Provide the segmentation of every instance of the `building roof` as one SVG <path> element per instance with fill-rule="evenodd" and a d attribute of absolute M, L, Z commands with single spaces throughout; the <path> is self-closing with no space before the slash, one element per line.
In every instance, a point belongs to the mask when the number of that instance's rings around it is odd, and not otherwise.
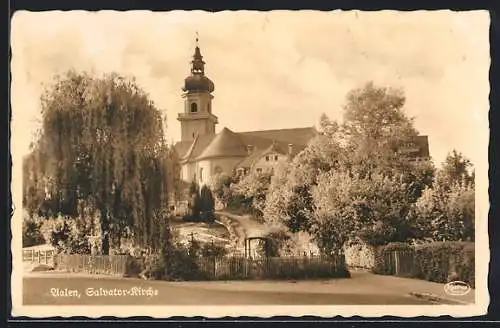
<path fill-rule="evenodd" d="M 275 151 L 282 154 L 288 154 L 288 146 L 292 144 L 292 156 L 294 156 L 304 149 L 310 141 L 317 135 L 317 131 L 313 127 L 305 128 L 242 132 L 236 133 L 227 128 L 225 128 L 216 135 L 204 135 L 198 136 L 192 141 L 185 141 L 176 143 L 175 148 L 180 159 L 184 161 L 200 160 L 201 159 L 219 157 L 243 157 L 238 167 L 249 168 L 257 161 L 268 152 Z M 409 145 L 408 150 L 412 157 L 429 158 L 429 145 L 427 136 L 417 136 L 413 144 Z M 249 153 L 247 146 L 253 146 L 253 150 Z"/>
<path fill-rule="evenodd" d="M 403 147 L 402 151 L 410 156 L 410 157 L 415 158 L 429 158 L 430 156 L 428 137 L 429 136 L 425 136 L 421 135 L 423 136 L 418 136 L 411 141 L 413 142 L 408 143 Z"/>
<path fill-rule="evenodd" d="M 259 143 L 260 147 L 255 147 L 248 157 L 247 157 L 241 162 L 236 166 L 242 168 L 249 168 L 259 160 L 263 156 L 269 153 L 277 153 L 285 155 L 289 154 L 289 143 L 275 141 L 267 139 L 259 138 L 265 142 Z M 292 145 L 291 157 L 294 157 L 296 155 L 306 147 L 306 145 Z M 253 143 L 249 145 L 255 146 Z M 253 141 L 258 140 L 254 139 Z"/>
<path fill-rule="evenodd" d="M 236 133 L 226 128 L 216 135 L 202 135 L 198 136 L 192 141 L 184 141 L 176 143 L 174 147 L 180 159 L 185 161 L 196 160 L 212 157 L 247 157 L 237 166 L 242 167 L 250 167 L 257 160 L 274 146 L 280 154 L 288 154 L 288 144 L 293 144 L 292 155 L 295 155 L 306 147 L 309 142 L 318 132 L 312 127 L 303 128 L 274 130 L 270 130 L 243 132 Z M 254 148 L 250 154 L 248 153 L 247 146 L 253 146 Z"/>
<path fill-rule="evenodd" d="M 174 147 L 181 161 L 187 161 L 196 159 L 205 149 L 215 137 L 215 135 L 198 135 L 194 140 L 190 141 L 185 141 L 177 142 Z"/>
<path fill-rule="evenodd" d="M 237 133 L 242 137 L 243 140 L 248 139 L 255 137 L 270 140 L 274 140 L 279 142 L 283 142 L 289 144 L 306 146 L 312 138 L 318 134 L 317 130 L 313 127 L 306 127 L 304 128 L 283 129 L 273 130 L 252 131 L 246 132 L 241 132 Z"/>
<path fill-rule="evenodd" d="M 210 143 L 196 159 L 199 160 L 208 158 L 221 157 L 246 157 L 248 154 L 246 146 L 238 135 L 232 131 L 225 127 L 216 136 Z"/>

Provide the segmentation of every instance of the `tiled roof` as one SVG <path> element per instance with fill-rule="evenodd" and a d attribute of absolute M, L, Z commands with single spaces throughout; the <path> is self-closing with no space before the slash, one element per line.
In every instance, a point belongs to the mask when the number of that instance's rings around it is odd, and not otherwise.
<path fill-rule="evenodd" d="M 248 157 L 244 159 L 241 163 L 238 164 L 238 167 L 249 168 L 263 156 L 267 153 L 276 151 L 278 153 L 284 154 L 288 154 L 288 147 L 289 143 L 281 142 L 276 142 L 273 146 L 273 140 L 265 139 L 261 139 L 266 143 L 260 143 L 260 148 L 253 144 L 249 144 L 256 147 Z M 306 145 L 292 145 L 292 156 L 294 156 L 304 149 Z"/>
<path fill-rule="evenodd" d="M 201 135 L 196 137 L 194 141 L 184 141 L 176 143 L 174 147 L 177 152 L 179 157 L 182 160 L 192 160 L 197 158 L 205 149 L 215 137 L 215 135 Z"/>
<path fill-rule="evenodd" d="M 245 144 L 244 144 L 239 136 L 227 128 L 226 127 L 221 130 L 210 143 L 203 151 L 200 155 L 196 157 L 197 160 L 201 159 L 219 157 L 247 157 L 247 149 Z"/>
<path fill-rule="evenodd" d="M 264 154 L 264 150 L 260 149 L 254 149 L 251 154 L 244 159 L 244 160 L 237 165 L 237 168 L 250 168 L 255 162 L 259 160 L 260 157 Z"/>
<path fill-rule="evenodd" d="M 312 138 L 317 135 L 317 130 L 313 127 L 307 127 L 305 128 L 284 129 L 272 130 L 253 131 L 245 132 L 238 132 L 242 139 L 255 137 L 282 142 L 289 144 L 306 146 Z"/>
<path fill-rule="evenodd" d="M 237 166 L 242 167 L 249 167 L 267 151 L 272 147 L 274 143 L 279 153 L 288 154 L 288 144 L 293 144 L 293 156 L 303 150 L 312 138 L 318 133 L 313 127 L 309 128 L 284 129 L 278 130 L 270 130 L 243 132 L 235 133 L 230 130 L 225 128 L 216 135 L 203 135 L 199 136 L 192 141 L 177 142 L 174 146 L 180 158 L 184 160 L 195 160 L 209 157 L 230 156 L 236 156 L 247 157 Z M 255 148 L 249 156 L 246 147 L 250 145 Z"/>
<path fill-rule="evenodd" d="M 313 127 L 307 128 L 255 131 L 234 133 L 230 129 L 225 128 L 216 135 L 205 135 L 199 136 L 193 141 L 189 141 L 179 142 L 175 144 L 175 148 L 180 158 L 184 160 L 196 160 L 209 157 L 232 156 L 239 156 L 244 158 L 238 167 L 250 167 L 273 146 L 273 141 L 279 153 L 288 154 L 288 144 L 293 144 L 293 157 L 305 148 L 312 138 L 317 135 L 317 131 Z M 419 136 L 414 140 L 414 146 L 417 151 L 410 154 L 415 157 L 429 158 L 429 144 L 427 136 Z M 249 156 L 246 147 L 250 145 L 255 147 Z"/>

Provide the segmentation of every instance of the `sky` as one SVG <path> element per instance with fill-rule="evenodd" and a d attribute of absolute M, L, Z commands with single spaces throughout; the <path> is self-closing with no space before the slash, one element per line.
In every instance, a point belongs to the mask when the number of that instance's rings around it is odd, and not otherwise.
<path fill-rule="evenodd" d="M 452 148 L 462 152 L 474 162 L 484 161 L 488 143 L 489 49 L 488 33 L 489 19 L 487 12 L 418 11 L 414 12 L 368 12 L 352 11 L 316 12 L 312 11 L 230 12 L 209 13 L 200 11 L 155 13 L 146 11 L 54 12 L 17 12 L 11 22 L 12 72 L 13 147 L 17 154 L 28 154 L 30 141 L 40 122 L 40 96 L 44 88 L 52 83 L 55 76 L 71 69 L 99 74 L 113 72 L 134 78 L 168 119 L 167 136 L 172 142 L 180 139 L 180 123 L 176 120 L 178 112 L 183 112 L 182 85 L 190 70 L 189 63 L 194 52 L 196 32 L 199 32 L 199 44 L 206 63 L 206 73 L 215 83 L 213 111 L 219 118 L 218 131 L 225 126 L 234 131 L 304 127 L 318 125 L 320 114 L 325 113 L 332 119 L 341 120 L 346 93 L 372 80 L 376 85 L 403 88 L 406 96 L 405 112 L 415 118 L 416 129 L 429 137 L 431 155 L 438 166 Z"/>

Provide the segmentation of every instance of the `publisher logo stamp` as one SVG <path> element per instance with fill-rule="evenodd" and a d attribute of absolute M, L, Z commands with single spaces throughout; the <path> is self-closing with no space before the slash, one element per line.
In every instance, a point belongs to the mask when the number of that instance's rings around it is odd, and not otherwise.
<path fill-rule="evenodd" d="M 454 281 L 447 283 L 444 287 L 446 294 L 453 296 L 462 296 L 466 295 L 471 291 L 471 287 L 466 283 L 461 281 Z"/>

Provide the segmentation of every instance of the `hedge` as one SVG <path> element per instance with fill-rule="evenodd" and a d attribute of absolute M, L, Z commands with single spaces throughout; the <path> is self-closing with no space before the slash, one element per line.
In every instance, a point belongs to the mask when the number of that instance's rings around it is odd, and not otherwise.
<path fill-rule="evenodd" d="M 475 288 L 475 263 L 474 242 L 434 242 L 420 245 L 413 246 L 403 243 L 394 243 L 379 247 L 375 253 L 375 265 L 372 272 L 379 274 L 393 274 L 394 270 L 394 263 L 388 260 L 392 252 L 397 251 L 409 253 L 412 257 L 412 263 L 410 272 L 405 272 L 406 276 L 422 279 L 429 281 L 441 283 L 446 283 L 452 281 L 462 281 L 468 283 L 471 287 Z"/>
<path fill-rule="evenodd" d="M 424 244 L 415 247 L 414 263 L 415 267 L 415 277 L 435 282 L 444 283 L 458 280 L 468 283 L 471 287 L 475 288 L 475 262 L 474 243 L 468 242 L 437 242 L 435 243 Z"/>

